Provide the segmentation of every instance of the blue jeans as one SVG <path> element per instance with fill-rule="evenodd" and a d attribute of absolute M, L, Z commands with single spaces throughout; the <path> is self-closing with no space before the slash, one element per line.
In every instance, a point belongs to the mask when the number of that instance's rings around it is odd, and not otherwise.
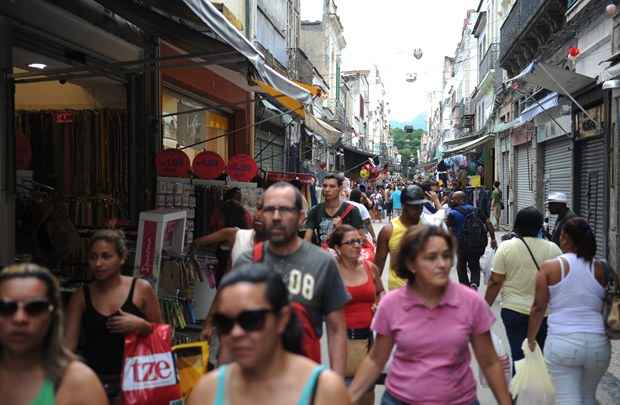
<path fill-rule="evenodd" d="M 610 343 L 607 337 L 601 334 L 580 333 L 561 335 L 550 335 L 547 339 L 544 354 L 547 366 L 556 390 L 556 403 L 564 405 L 596 405 L 595 395 L 597 387 L 602 377 L 608 368 L 611 356 Z"/>
<path fill-rule="evenodd" d="M 386 389 L 383 396 L 381 400 L 381 405 L 406 405 L 408 404 L 396 398 L 392 395 L 391 395 L 387 389 Z M 479 401 L 478 400 L 474 400 L 471 405 L 480 405 Z"/>
<path fill-rule="evenodd" d="M 521 348 L 523 342 L 527 337 L 528 324 L 529 320 L 529 316 L 509 309 L 501 309 L 501 317 L 504 324 L 511 351 L 513 376 L 515 372 L 514 362 L 525 357 Z M 545 347 L 545 341 L 547 333 L 547 319 L 544 318 L 537 336 L 537 342 L 541 349 Z"/>

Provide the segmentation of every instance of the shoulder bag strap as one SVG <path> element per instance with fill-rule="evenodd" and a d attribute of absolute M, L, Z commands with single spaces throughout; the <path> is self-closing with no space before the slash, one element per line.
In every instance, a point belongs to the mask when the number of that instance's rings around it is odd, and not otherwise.
<path fill-rule="evenodd" d="M 341 221 L 345 221 L 344 220 L 353 209 L 355 207 L 351 204 L 346 203 L 345 202 L 346 206 L 344 210 L 340 216 Z"/>
<path fill-rule="evenodd" d="M 525 245 L 535 265 L 538 271 L 540 268 L 530 248 L 526 242 L 525 242 L 524 238 L 520 237 L 519 238 Z"/>
<path fill-rule="evenodd" d="M 264 257 L 264 251 L 263 246 L 264 248 L 264 242 L 260 242 L 255 244 L 252 253 L 252 261 L 256 263 L 262 262 Z"/>

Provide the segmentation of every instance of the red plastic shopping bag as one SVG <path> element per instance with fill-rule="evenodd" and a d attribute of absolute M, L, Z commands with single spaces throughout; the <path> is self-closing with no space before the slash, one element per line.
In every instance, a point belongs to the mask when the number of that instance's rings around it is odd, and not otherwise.
<path fill-rule="evenodd" d="M 122 380 L 123 405 L 173 405 L 182 404 L 181 395 L 175 363 L 171 348 L 171 325 L 155 324 L 150 334 L 142 336 L 136 334 L 126 335 L 125 340 L 124 364 Z"/>

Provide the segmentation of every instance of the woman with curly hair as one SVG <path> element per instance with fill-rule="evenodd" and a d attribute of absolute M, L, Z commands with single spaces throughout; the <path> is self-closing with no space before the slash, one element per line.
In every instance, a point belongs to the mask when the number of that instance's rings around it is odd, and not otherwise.
<path fill-rule="evenodd" d="M 58 282 L 47 269 L 34 264 L 21 264 L 8 267 L 0 272 L 0 392 L 2 396 L 0 402 L 13 405 L 76 405 L 80 404 L 101 405 L 108 403 L 102 386 L 95 374 L 89 367 L 76 360 L 75 356 L 63 346 L 63 313 Z"/>

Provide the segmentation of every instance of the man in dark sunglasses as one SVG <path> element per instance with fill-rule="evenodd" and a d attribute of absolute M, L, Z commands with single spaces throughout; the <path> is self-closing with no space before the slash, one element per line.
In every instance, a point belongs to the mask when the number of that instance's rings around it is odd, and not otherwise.
<path fill-rule="evenodd" d="M 325 320 L 327 327 L 327 335 L 329 354 L 332 368 L 343 376 L 346 362 L 346 327 L 343 308 L 349 298 L 338 271 L 337 265 L 333 257 L 316 246 L 298 237 L 297 230 L 304 220 L 303 210 L 303 198 L 297 189 L 288 183 L 282 182 L 273 185 L 266 190 L 263 201 L 263 215 L 266 228 L 270 241 L 256 245 L 255 250 L 242 254 L 235 263 L 235 268 L 253 262 L 263 262 L 281 275 L 287 285 L 297 314 L 304 326 L 304 354 L 317 362 L 321 361 L 320 340 Z"/>

